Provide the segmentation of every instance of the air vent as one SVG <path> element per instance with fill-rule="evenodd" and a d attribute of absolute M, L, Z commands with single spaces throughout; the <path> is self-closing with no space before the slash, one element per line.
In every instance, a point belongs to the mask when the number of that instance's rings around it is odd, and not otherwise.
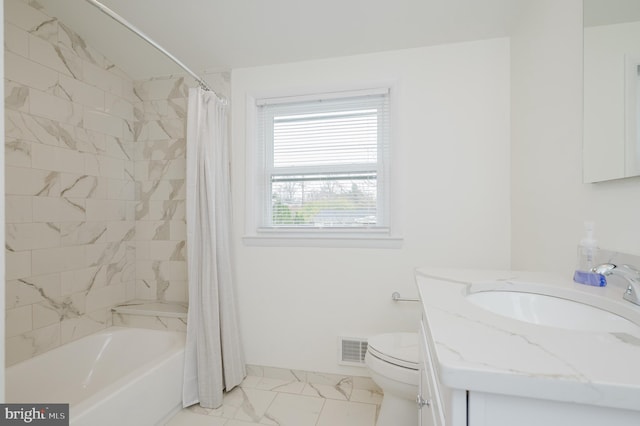
<path fill-rule="evenodd" d="M 364 366 L 364 361 L 367 350 L 367 339 L 363 338 L 343 337 L 339 337 L 339 355 L 338 353 L 339 364 L 354 366 Z"/>

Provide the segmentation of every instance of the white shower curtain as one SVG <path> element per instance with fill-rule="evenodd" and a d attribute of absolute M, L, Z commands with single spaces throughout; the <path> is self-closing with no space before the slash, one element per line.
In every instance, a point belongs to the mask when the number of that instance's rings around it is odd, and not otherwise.
<path fill-rule="evenodd" d="M 231 220 L 228 135 L 227 128 L 227 105 L 213 93 L 199 88 L 192 88 L 189 92 L 187 127 L 187 204 L 187 251 L 189 303 L 183 389 L 183 407 L 198 403 L 205 408 L 217 408 L 223 403 L 223 389 L 229 390 L 240 383 L 247 374 L 240 340 L 236 305 L 232 280 L 230 238 Z"/>

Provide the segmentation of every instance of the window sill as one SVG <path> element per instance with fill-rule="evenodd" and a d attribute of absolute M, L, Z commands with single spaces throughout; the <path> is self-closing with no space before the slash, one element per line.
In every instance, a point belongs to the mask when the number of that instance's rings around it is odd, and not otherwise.
<path fill-rule="evenodd" d="M 320 233 L 292 231 L 270 231 L 263 233 L 243 236 L 243 241 L 246 246 L 279 247 L 317 247 L 340 248 L 374 248 L 397 249 L 401 248 L 403 243 L 403 238 L 382 233 L 376 232 L 324 232 Z"/>

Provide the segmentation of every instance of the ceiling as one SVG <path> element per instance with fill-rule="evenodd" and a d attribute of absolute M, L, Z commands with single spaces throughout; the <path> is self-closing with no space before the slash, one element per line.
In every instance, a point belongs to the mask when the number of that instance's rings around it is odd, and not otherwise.
<path fill-rule="evenodd" d="M 197 0 L 102 0 L 103 4 L 115 11 L 198 73 L 222 71 L 238 68 L 317 59 L 508 36 L 520 0 Z M 166 75 L 180 71 L 177 66 L 142 40 L 84 0 L 36 0 L 49 15 L 57 17 L 83 37 L 87 42 L 135 79 Z"/>

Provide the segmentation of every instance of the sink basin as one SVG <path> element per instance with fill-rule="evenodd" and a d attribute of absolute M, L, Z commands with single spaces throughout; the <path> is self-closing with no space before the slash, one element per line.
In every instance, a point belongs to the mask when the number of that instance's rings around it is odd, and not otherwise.
<path fill-rule="evenodd" d="M 541 294 L 509 291 L 483 291 L 467 295 L 467 300 L 484 309 L 503 316 L 533 324 L 575 330 L 598 332 L 640 332 L 640 327 L 625 318 L 605 310 L 570 300 Z"/>

